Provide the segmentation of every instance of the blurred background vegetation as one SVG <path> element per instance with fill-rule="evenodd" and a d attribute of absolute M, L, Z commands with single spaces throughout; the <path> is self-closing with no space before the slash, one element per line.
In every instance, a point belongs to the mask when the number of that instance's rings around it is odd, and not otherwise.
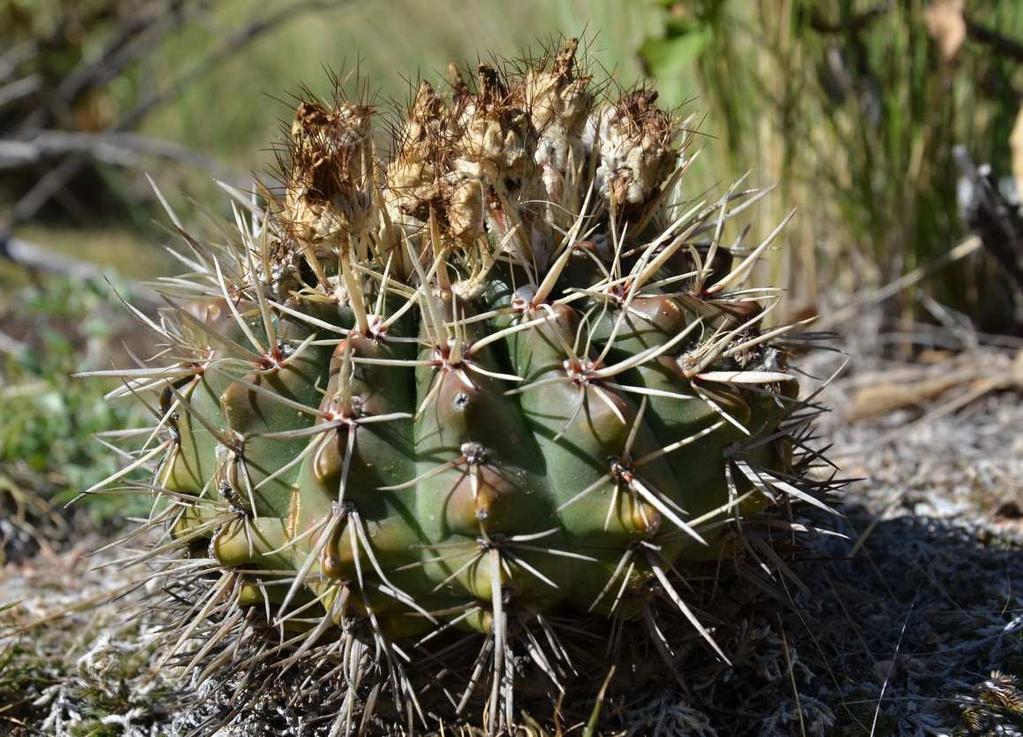
<path fill-rule="evenodd" d="M 104 278 L 144 304 L 148 294 L 136 282 L 170 271 L 162 211 L 144 175 L 148 173 L 190 222 L 227 208 L 214 177 L 244 187 L 274 160 L 270 149 L 302 86 L 327 94 L 332 72 L 371 82 L 367 93 L 385 112 L 403 104 L 412 82 L 399 69 L 441 79 L 449 61 L 493 55 L 514 57 L 556 42 L 559 36 L 582 36 L 594 61 L 623 85 L 650 84 L 682 115 L 694 115 L 697 146 L 705 150 L 685 185 L 691 194 L 725 186 L 749 169 L 752 184 L 778 186 L 752 227 L 768 231 L 794 206 L 801 210 L 769 264 L 772 278 L 790 291 L 790 317 L 820 312 L 823 324 L 840 331 L 864 300 L 885 300 L 887 320 L 910 329 L 921 320 L 954 320 L 984 331 L 1019 334 L 1023 324 L 1019 287 L 1005 256 L 967 240 L 976 223 L 978 187 L 1016 213 L 1012 141 L 1023 92 L 1023 3 L 996 0 L 386 0 L 0 0 L 0 256 L 0 358 L 0 504 L 22 510 L 29 492 L 64 499 L 106 474 L 117 459 L 88 436 L 125 423 L 124 409 L 101 401 L 106 385 L 69 379 L 71 372 L 101 367 L 130 354 L 134 327 Z M 104 518 L 129 511 L 105 499 L 93 508 Z M 969 162 L 989 166 L 971 179 Z M 1023 153 L 1016 151 L 1016 176 L 1023 174 Z"/>

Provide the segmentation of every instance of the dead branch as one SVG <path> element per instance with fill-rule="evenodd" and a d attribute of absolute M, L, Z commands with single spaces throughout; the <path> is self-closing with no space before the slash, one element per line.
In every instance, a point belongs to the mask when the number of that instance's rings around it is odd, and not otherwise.
<path fill-rule="evenodd" d="M 0 110 L 10 104 L 35 93 L 42 87 L 43 81 L 41 75 L 37 74 L 31 74 L 4 85 L 0 85 Z"/>
<path fill-rule="evenodd" d="M 17 168 L 36 163 L 52 157 L 70 154 L 84 154 L 102 162 L 130 168 L 144 168 L 147 158 L 159 158 L 187 164 L 208 171 L 216 178 L 241 186 L 248 180 L 244 175 L 206 156 L 174 142 L 134 133 L 82 133 L 51 130 L 44 130 L 26 138 L 0 139 L 0 170 Z"/>
<path fill-rule="evenodd" d="M 12 238 L 5 241 L 0 241 L 0 257 L 31 269 L 81 279 L 94 279 L 102 277 L 103 271 L 95 264 L 57 253 L 17 238 Z"/>
<path fill-rule="evenodd" d="M 267 32 L 275 29 L 309 11 L 337 7 L 337 3 L 330 0 L 296 0 L 286 6 L 270 12 L 245 26 L 224 40 L 204 58 L 189 68 L 163 89 L 153 93 L 129 111 L 109 130 L 119 133 L 124 133 L 134 129 L 154 110 L 177 95 L 188 85 L 231 57 Z M 66 183 L 76 176 L 89 161 L 90 157 L 75 153 L 48 172 L 16 203 L 7 220 L 0 228 L 0 240 L 10 234 L 16 226 L 30 218 L 64 187 Z"/>
<path fill-rule="evenodd" d="M 995 51 L 1018 62 L 1023 63 L 1023 43 L 1003 35 L 992 29 L 973 20 L 969 17 L 965 17 L 967 32 L 969 38 L 977 42 L 988 46 Z"/>
<path fill-rule="evenodd" d="M 5 80 L 12 76 L 21 65 L 31 59 L 38 54 L 38 45 L 34 40 L 13 45 L 5 51 L 0 54 L 0 80 Z"/>

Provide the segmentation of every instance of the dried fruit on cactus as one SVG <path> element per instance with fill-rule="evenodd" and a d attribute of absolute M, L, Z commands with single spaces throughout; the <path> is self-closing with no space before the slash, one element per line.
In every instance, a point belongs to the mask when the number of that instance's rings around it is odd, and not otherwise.
<path fill-rule="evenodd" d="M 674 656 L 665 629 L 695 631 L 723 660 L 725 656 L 686 598 L 685 575 L 692 562 L 738 555 L 744 518 L 799 496 L 787 422 L 798 388 L 774 342 L 785 330 L 760 327 L 778 293 L 746 287 L 754 263 L 778 232 L 735 259 L 722 241 L 725 226 L 759 195 L 733 187 L 715 203 L 685 203 L 679 193 L 689 163 L 680 122 L 657 107 L 655 93 L 639 89 L 608 100 L 592 92 L 573 43 L 513 74 L 481 65 L 474 86 L 456 76 L 446 99 L 422 82 L 393 137 L 389 164 L 379 158 L 372 139 L 373 110 L 343 97 L 300 105 L 281 157 L 283 192 L 264 191 L 264 208 L 236 194 L 237 243 L 205 246 L 187 235 L 189 279 L 168 282 L 178 297 L 153 326 L 164 348 L 157 366 L 123 372 L 127 393 L 159 395 L 159 430 L 167 439 L 140 452 L 138 464 L 158 463 L 151 486 L 163 500 L 150 525 L 171 528 L 171 543 L 217 573 L 191 610 L 193 618 L 216 614 L 223 633 L 258 619 L 284 633 L 281 643 L 261 645 L 264 657 L 292 662 L 316 648 L 347 655 L 345 723 L 356 720 L 362 697 L 383 687 L 413 725 L 430 713 L 485 721 L 491 731 L 514 724 L 518 692 L 560 692 L 580 675 L 578 634 L 599 620 L 642 629 L 669 664 Z M 423 705 L 423 672 L 437 673 L 445 698 Z M 474 643 L 469 659 L 445 655 L 452 643 Z"/>

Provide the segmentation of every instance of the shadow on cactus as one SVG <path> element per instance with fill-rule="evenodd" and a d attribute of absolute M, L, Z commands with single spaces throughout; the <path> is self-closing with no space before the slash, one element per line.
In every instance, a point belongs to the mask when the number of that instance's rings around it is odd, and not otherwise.
<path fill-rule="evenodd" d="M 372 140 L 373 109 L 344 97 L 300 104 L 280 159 L 285 186 L 253 197 L 232 190 L 237 228 L 226 242 L 202 243 L 178 225 L 188 275 L 162 283 L 170 305 L 151 326 L 160 348 L 150 366 L 117 372 L 124 390 L 148 402 L 156 420 L 131 466 L 156 466 L 149 490 L 161 500 L 144 530 L 163 532 L 145 559 L 171 557 L 161 579 L 183 610 L 181 630 L 169 636 L 166 657 L 183 656 L 202 678 L 234 672 L 252 698 L 297 671 L 290 699 L 336 699 L 332 735 L 367 729 L 419 731 L 462 722 L 495 734 L 527 722 L 602 727 L 617 700 L 680 676 L 683 652 L 728 663 L 713 631 L 724 624 L 711 612 L 713 579 L 692 571 L 749 561 L 788 571 L 793 502 L 816 504 L 839 484 L 802 478 L 817 457 L 802 445 L 816 407 L 799 394 L 783 350 L 790 328 L 761 328 L 780 294 L 747 285 L 755 263 L 780 230 L 758 245 L 725 234 L 762 192 L 733 186 L 717 201 L 685 202 L 678 192 L 690 162 L 685 127 L 642 88 L 612 96 L 594 91 L 572 41 L 546 57 L 503 69 L 480 66 L 474 83 L 454 72 L 447 97 L 421 82 L 406 113 L 390 126 L 390 163 L 383 163 Z"/>

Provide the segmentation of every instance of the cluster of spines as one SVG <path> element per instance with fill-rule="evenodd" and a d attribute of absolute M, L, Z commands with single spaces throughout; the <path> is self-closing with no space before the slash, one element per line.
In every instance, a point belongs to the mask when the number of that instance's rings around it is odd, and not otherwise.
<path fill-rule="evenodd" d="M 171 304 L 159 323 L 136 312 L 162 339 L 161 366 L 109 372 L 150 406 L 157 421 L 127 466 L 91 491 L 108 487 L 142 466 L 157 465 L 151 490 L 160 501 L 147 528 L 166 531 L 145 558 L 184 548 L 194 555 L 175 570 L 222 576 L 196 604 L 169 657 L 179 650 L 199 621 L 219 614 L 217 641 L 234 631 L 254 605 L 280 630 L 280 642 L 258 653 L 293 664 L 313 648 L 342 652 L 355 694 L 371 642 L 409 719 L 424 715 L 411 680 L 409 650 L 455 629 L 482 632 L 482 644 L 463 691 L 448 696 L 459 714 L 487 678 L 489 729 L 513 722 L 514 678 L 524 656 L 562 693 L 573 663 L 550 614 L 564 607 L 641 621 L 669 665 L 675 656 L 653 610 L 657 598 L 668 600 L 726 660 L 681 593 L 680 558 L 698 558 L 711 540 L 735 537 L 744 516 L 773 501 L 821 501 L 802 489 L 786 456 L 795 440 L 780 424 L 798 403 L 771 342 L 792 328 L 759 329 L 778 295 L 742 286 L 781 225 L 735 265 L 721 242 L 724 225 L 761 195 L 735 186 L 714 203 L 700 203 L 662 223 L 665 197 L 692 161 L 671 150 L 670 122 L 641 90 L 593 112 L 571 43 L 546 66 L 526 73 L 515 90 L 491 68 L 482 68 L 476 94 L 458 80 L 450 107 L 421 85 L 389 168 L 373 160 L 368 107 L 301 105 L 293 128 L 287 188 L 264 209 L 233 191 L 239 241 L 225 248 L 203 246 L 184 232 L 190 277 L 166 282 L 187 301 Z"/>

